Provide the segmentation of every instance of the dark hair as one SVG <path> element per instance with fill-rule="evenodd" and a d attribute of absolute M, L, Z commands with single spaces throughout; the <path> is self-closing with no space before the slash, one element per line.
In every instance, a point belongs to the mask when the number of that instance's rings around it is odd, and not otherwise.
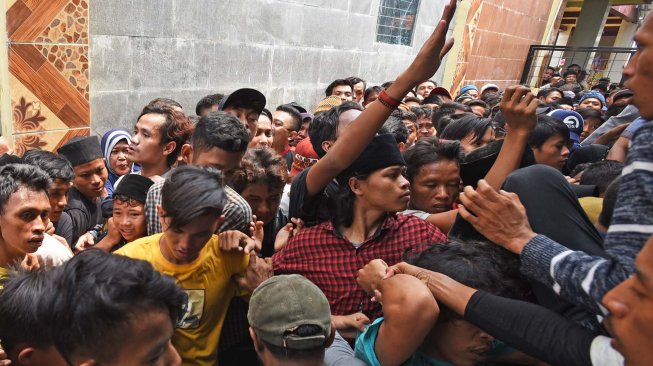
<path fill-rule="evenodd" d="M 11 195 L 16 192 L 19 188 L 24 187 L 28 189 L 48 193 L 48 188 L 51 182 L 50 178 L 46 172 L 36 166 L 27 164 L 9 164 L 4 166 L 0 167 L 0 214 L 4 214 L 5 207 Z"/>
<path fill-rule="evenodd" d="M 179 108 L 183 110 L 183 108 L 181 104 L 174 100 L 169 98 L 156 98 L 151 101 L 150 101 L 146 107 L 155 108 L 175 108 L 173 107 Z"/>
<path fill-rule="evenodd" d="M 390 87 L 394 82 L 394 80 L 392 81 L 387 81 L 381 84 L 381 87 L 384 89 L 386 89 Z"/>
<path fill-rule="evenodd" d="M 440 120 L 445 116 L 446 116 L 458 113 L 461 113 L 457 111 L 471 112 L 471 108 L 468 106 L 460 103 L 454 102 L 448 102 L 440 105 L 440 107 L 433 113 L 432 117 L 432 121 L 438 132 L 438 136 L 443 129 L 444 131 L 444 126 L 440 126 Z"/>
<path fill-rule="evenodd" d="M 364 91 L 366 88 L 366 84 L 365 80 L 355 76 L 352 76 L 345 79 L 345 80 L 349 81 L 352 86 L 352 90 L 353 90 L 353 86 L 357 84 L 362 82 L 364 84 L 363 89 Z"/>
<path fill-rule="evenodd" d="M 406 258 L 409 263 L 428 270 L 441 273 L 467 286 L 499 296 L 522 300 L 530 300 L 532 296 L 532 291 L 529 284 L 519 271 L 520 265 L 519 257 L 511 253 L 497 245 L 489 242 L 468 241 L 464 242 L 450 239 L 448 243 L 433 245 L 419 254 Z M 441 311 L 438 321 L 444 322 L 459 318 L 449 309 L 441 304 Z"/>
<path fill-rule="evenodd" d="M 417 120 L 425 118 L 431 119 L 433 114 L 433 109 L 427 106 L 414 106 L 416 107 L 411 107 L 410 110 L 412 112 L 416 115 L 417 119 Z"/>
<path fill-rule="evenodd" d="M 493 92 L 491 92 L 483 95 L 480 99 L 482 101 L 486 103 L 487 107 L 488 108 L 492 108 L 496 106 L 500 103 L 502 98 L 501 94 Z"/>
<path fill-rule="evenodd" d="M 598 218 L 598 222 L 606 228 L 610 226 L 615 207 L 619 189 L 622 177 L 618 176 L 609 184 L 607 188 L 603 197 L 603 203 L 602 210 Z"/>
<path fill-rule="evenodd" d="M 241 164 L 234 172 L 230 184 L 237 193 L 241 194 L 249 184 L 263 183 L 268 186 L 270 191 L 282 193 L 288 176 L 287 165 L 284 159 L 269 148 L 256 148 L 248 150 L 242 160 Z"/>
<path fill-rule="evenodd" d="M 336 178 L 339 188 L 335 194 L 330 207 L 331 216 L 334 227 L 342 226 L 348 228 L 353 224 L 354 214 L 354 204 L 356 197 L 349 185 L 350 178 L 356 178 L 364 181 L 369 178 L 369 174 L 360 174 L 347 171 L 342 173 Z"/>
<path fill-rule="evenodd" d="M 333 89 L 338 86 L 349 86 L 353 93 L 353 85 L 348 80 L 344 79 L 336 79 L 328 85 L 325 91 L 325 93 L 327 97 L 332 95 Z"/>
<path fill-rule="evenodd" d="M 610 117 L 619 115 L 627 106 L 628 105 L 615 105 L 614 103 L 608 107 L 605 115 L 608 119 Z"/>
<path fill-rule="evenodd" d="M 583 118 L 583 120 L 586 120 L 590 118 L 594 118 L 599 120 L 601 125 L 605 120 L 602 112 L 593 108 L 580 108 L 582 109 L 577 109 L 576 112 L 580 114 Z"/>
<path fill-rule="evenodd" d="M 6 153 L 5 153 L 0 156 L 0 166 L 2 166 L 10 164 L 20 164 L 25 163 L 23 159 L 20 157 L 12 154 Z"/>
<path fill-rule="evenodd" d="M 403 121 L 404 120 L 408 120 L 412 122 L 416 125 L 417 121 L 417 116 L 412 112 L 408 110 L 396 109 L 398 110 L 393 111 L 391 115 L 395 116 L 399 118 Z"/>
<path fill-rule="evenodd" d="M 439 134 L 440 138 L 448 140 L 456 140 L 460 141 L 471 133 L 475 136 L 470 143 L 475 144 L 481 140 L 488 129 L 488 128 L 492 128 L 492 122 L 490 119 L 477 116 L 476 114 L 466 113 L 465 115 L 451 122 Z"/>
<path fill-rule="evenodd" d="M 474 106 L 479 106 L 484 108 L 485 112 L 483 117 L 487 117 L 489 113 L 488 113 L 490 109 L 487 103 L 482 100 L 478 99 L 474 99 L 466 103 L 470 108 Z"/>
<path fill-rule="evenodd" d="M 337 138 L 337 130 L 338 128 L 340 115 L 345 112 L 353 109 L 362 111 L 363 109 L 359 103 L 347 101 L 315 117 L 309 126 L 308 132 L 312 146 L 319 157 L 322 158 L 326 153 L 321 146 L 323 141 L 335 141 Z"/>
<path fill-rule="evenodd" d="M 72 165 L 68 160 L 49 151 L 41 150 L 28 150 L 23 157 L 24 162 L 38 167 L 44 170 L 49 176 L 51 180 L 59 179 L 65 182 L 71 182 L 75 177 L 74 171 Z"/>
<path fill-rule="evenodd" d="M 216 147 L 229 152 L 242 152 L 246 151 L 249 140 L 249 134 L 247 128 L 243 125 L 239 119 L 225 112 L 219 111 L 211 112 L 202 117 L 195 127 L 195 129 L 191 137 L 191 144 L 193 148 L 193 154 L 200 152 L 204 152 Z"/>
<path fill-rule="evenodd" d="M 434 93 L 430 93 L 421 103 L 422 105 L 431 104 L 436 104 L 439 106 L 443 104 L 443 101 L 440 95 Z"/>
<path fill-rule="evenodd" d="M 293 124 L 291 130 L 292 131 L 298 132 L 301 128 L 302 124 L 302 118 L 300 113 L 297 109 L 290 105 L 286 104 L 282 104 L 277 107 L 275 111 L 279 111 L 287 113 L 291 115 L 293 122 Z"/>
<path fill-rule="evenodd" d="M 265 108 L 261 111 L 261 115 L 265 115 L 267 117 L 271 120 L 272 120 L 272 113 L 266 108 Z"/>
<path fill-rule="evenodd" d="M 159 130 L 161 133 L 160 145 L 164 145 L 170 142 L 174 141 L 176 144 L 175 148 L 172 153 L 166 157 L 166 162 L 169 167 L 173 165 L 176 162 L 179 155 L 181 153 L 182 145 L 187 142 L 193 130 L 193 125 L 188 118 L 183 113 L 166 106 L 147 105 L 142 111 L 137 120 L 147 114 L 157 114 L 162 115 L 166 118 Z"/>
<path fill-rule="evenodd" d="M 568 69 L 564 72 L 563 77 L 563 78 L 567 79 L 567 76 L 572 75 L 576 76 L 577 78 L 579 75 L 579 73 L 573 70 L 570 70 Z"/>
<path fill-rule="evenodd" d="M 463 113 L 457 113 L 443 116 L 439 121 L 438 127 L 436 130 L 436 134 L 439 138 L 440 136 L 442 131 L 450 124 L 454 121 L 471 114 L 471 112 L 465 112 Z"/>
<path fill-rule="evenodd" d="M 396 116 L 391 115 L 382 126 L 379 130 L 379 134 L 392 134 L 394 137 L 397 144 L 407 142 L 409 133 L 408 128 L 404 124 L 402 120 Z"/>
<path fill-rule="evenodd" d="M 40 303 L 58 295 L 54 292 L 52 282 L 48 273 L 41 271 L 28 272 L 23 270 L 19 270 L 11 273 L 4 283 L 4 288 L 0 293 L 0 336 L 4 350 L 9 354 L 19 350 L 14 349 L 19 343 L 25 343 L 31 347 L 44 348 L 53 344 L 49 329 L 50 325 L 45 319 L 44 314 L 40 310 L 44 310 Z"/>
<path fill-rule="evenodd" d="M 440 141 L 434 137 L 428 137 L 417 141 L 412 147 L 403 152 L 403 156 L 406 163 L 406 177 L 412 184 L 414 178 L 419 172 L 422 166 L 433 163 L 436 163 L 445 160 L 455 161 L 459 165 L 463 160 L 464 154 L 458 141 Z"/>
<path fill-rule="evenodd" d="M 583 173 L 585 169 L 586 169 L 593 163 L 588 163 L 582 163 L 575 165 L 575 166 L 571 171 L 569 174 L 570 177 L 575 177 L 579 174 Z"/>
<path fill-rule="evenodd" d="M 224 95 L 219 93 L 218 94 L 214 94 L 208 95 L 204 97 L 198 102 L 196 106 L 195 111 L 198 116 L 201 115 L 202 110 L 206 109 L 210 109 L 214 106 L 218 106 Z"/>
<path fill-rule="evenodd" d="M 177 230 L 190 223 L 198 217 L 207 214 L 211 214 L 217 217 L 222 214 L 225 198 L 221 174 L 218 170 L 211 168 L 203 168 L 190 165 L 175 168 L 165 181 L 161 193 L 161 205 L 165 213 L 165 218 L 170 219 L 170 227 Z"/>
<path fill-rule="evenodd" d="M 173 325 L 177 324 L 183 314 L 187 296 L 181 288 L 176 285 L 173 278 L 160 274 L 147 261 L 131 259 L 125 256 L 109 254 L 101 250 L 91 249 L 79 254 L 63 265 L 50 272 L 54 286 L 53 296 L 46 301 L 41 301 L 42 311 L 50 314 L 47 321 L 54 343 L 61 355 L 70 363 L 73 357 L 93 357 L 99 364 L 112 362 L 123 345 L 131 324 L 139 323 L 139 316 L 150 311 L 163 311 L 167 312 Z"/>
<path fill-rule="evenodd" d="M 374 93 L 378 94 L 384 89 L 380 86 L 373 86 L 368 88 L 367 88 L 364 93 L 364 97 L 363 99 L 365 103 L 367 103 L 369 98 L 370 94 Z"/>
<path fill-rule="evenodd" d="M 561 135 L 568 143 L 570 140 L 569 129 L 565 123 L 550 116 L 542 114 L 537 116 L 537 123 L 527 140 L 527 144 L 532 148 L 541 148 L 544 143 L 550 138 L 555 135 Z"/>
<path fill-rule="evenodd" d="M 549 95 L 554 92 L 558 92 L 562 98 L 563 96 L 564 98 L 564 94 L 560 89 L 553 87 L 549 88 L 540 89 L 540 90 L 537 94 L 537 98 L 545 98 Z"/>
<path fill-rule="evenodd" d="M 612 181 L 620 175 L 623 168 L 624 164 L 620 162 L 611 160 L 604 160 L 590 164 L 584 171 L 580 179 L 580 184 L 585 185 L 593 185 L 597 186 L 600 195 L 603 195 Z"/>

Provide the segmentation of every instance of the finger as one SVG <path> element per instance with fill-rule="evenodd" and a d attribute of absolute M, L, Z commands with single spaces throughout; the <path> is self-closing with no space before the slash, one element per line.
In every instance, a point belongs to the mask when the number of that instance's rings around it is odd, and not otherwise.
<path fill-rule="evenodd" d="M 510 102 L 515 91 L 517 87 L 515 86 L 511 86 L 507 88 L 506 89 L 502 98 L 501 103 L 502 104 L 506 104 Z"/>
<path fill-rule="evenodd" d="M 397 274 L 396 269 L 394 266 L 386 269 L 386 273 L 383 279 L 387 279 L 390 278 L 396 274 Z"/>
<path fill-rule="evenodd" d="M 518 86 L 512 96 L 510 101 L 514 103 L 518 103 L 521 101 L 525 94 L 528 90 L 527 88 L 520 86 Z"/>
<path fill-rule="evenodd" d="M 458 208 L 458 212 L 464 220 L 465 220 L 471 224 L 472 224 L 475 228 L 478 223 L 479 219 L 468 211 L 463 205 L 459 205 Z"/>
<path fill-rule="evenodd" d="M 530 105 L 531 103 L 535 97 L 532 92 L 530 92 L 530 91 L 526 93 L 521 101 L 523 104 Z"/>
<path fill-rule="evenodd" d="M 449 38 L 445 43 L 439 56 L 441 60 L 442 59 L 443 59 L 446 55 L 452 48 L 455 43 L 455 42 L 454 38 Z"/>

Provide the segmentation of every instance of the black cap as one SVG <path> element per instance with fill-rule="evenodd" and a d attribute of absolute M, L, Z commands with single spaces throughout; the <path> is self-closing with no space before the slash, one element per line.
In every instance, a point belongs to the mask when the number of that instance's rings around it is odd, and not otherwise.
<path fill-rule="evenodd" d="M 57 154 L 64 157 L 71 163 L 73 167 L 87 163 L 97 159 L 103 159 L 103 153 L 97 136 L 84 137 L 76 136 L 57 150 Z"/>
<path fill-rule="evenodd" d="M 135 200 L 142 203 L 145 203 L 148 191 L 154 182 L 149 178 L 136 174 L 127 174 L 121 179 L 119 184 L 114 190 L 113 197 L 122 196 Z"/>
<path fill-rule="evenodd" d="M 497 159 L 504 140 L 496 140 L 484 146 L 474 150 L 465 156 L 464 160 L 460 165 L 460 175 L 464 185 L 469 185 L 476 187 L 479 180 L 484 178 L 491 168 Z M 536 164 L 531 147 L 526 146 L 520 162 L 519 168 Z"/>
<path fill-rule="evenodd" d="M 253 108 L 259 115 L 265 107 L 266 103 L 266 99 L 264 95 L 257 90 L 249 88 L 243 88 L 235 91 L 231 94 L 227 95 L 220 101 L 219 110 L 221 111 L 230 106 Z"/>

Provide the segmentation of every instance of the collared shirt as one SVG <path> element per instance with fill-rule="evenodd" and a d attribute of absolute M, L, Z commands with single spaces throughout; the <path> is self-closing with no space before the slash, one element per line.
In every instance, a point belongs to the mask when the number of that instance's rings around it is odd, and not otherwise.
<path fill-rule="evenodd" d="M 237 230 L 249 235 L 249 226 L 252 219 L 252 212 L 250 206 L 241 196 L 228 186 L 224 186 L 225 197 L 226 196 L 224 209 L 222 214 L 225 216 L 225 220 L 218 230 L 219 233 L 228 230 Z M 148 236 L 162 232 L 162 228 L 156 206 L 161 204 L 162 200 L 162 189 L 165 181 L 162 180 L 152 185 L 148 192 L 145 206 L 147 227 Z"/>
<path fill-rule="evenodd" d="M 389 265 L 393 265 L 401 261 L 405 252 L 421 252 L 431 244 L 437 244 L 446 242 L 446 237 L 436 226 L 411 215 L 393 215 L 387 217 L 374 235 L 359 245 L 353 243 L 345 237 L 339 234 L 330 221 L 300 231 L 298 235 L 291 239 L 284 249 L 273 256 L 274 274 L 286 274 L 297 273 L 306 277 L 323 291 L 329 301 L 333 315 L 347 315 L 361 311 L 373 320 L 382 314 L 379 305 L 370 301 L 370 296 L 356 283 L 357 271 L 373 259 L 382 259 Z"/>

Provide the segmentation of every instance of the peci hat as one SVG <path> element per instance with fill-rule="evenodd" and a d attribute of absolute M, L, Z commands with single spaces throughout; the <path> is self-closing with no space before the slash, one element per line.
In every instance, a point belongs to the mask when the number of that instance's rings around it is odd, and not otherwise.
<path fill-rule="evenodd" d="M 291 169 L 290 176 L 293 177 L 303 170 L 315 164 L 319 159 L 319 157 L 315 151 L 310 141 L 310 137 L 306 137 L 298 143 L 295 148 L 292 167 Z"/>
<path fill-rule="evenodd" d="M 264 95 L 257 90 L 249 88 L 241 88 L 228 95 L 221 99 L 219 106 L 219 110 L 221 111 L 230 106 L 245 107 L 253 109 L 259 114 L 262 112 L 266 104 L 266 99 Z"/>
<path fill-rule="evenodd" d="M 121 196 L 137 201 L 144 204 L 146 200 L 149 189 L 154 183 L 152 180 L 144 176 L 137 174 L 127 174 L 120 179 L 121 180 L 114 190 L 113 195 L 113 199 L 118 198 Z"/>
<path fill-rule="evenodd" d="M 326 347 L 331 334 L 331 315 L 329 302 L 324 294 L 317 286 L 301 275 L 292 274 L 290 275 L 279 275 L 271 277 L 254 290 L 249 302 L 249 308 L 247 316 L 249 324 L 255 331 L 258 337 L 269 344 L 287 349 L 298 350 L 303 350 Z M 297 332 L 298 328 L 304 325 L 311 325 L 317 327 L 317 332 L 310 335 L 302 335 Z"/>
<path fill-rule="evenodd" d="M 73 167 L 87 163 L 97 159 L 103 159 L 103 154 L 100 143 L 97 137 L 95 136 L 86 137 L 76 136 L 57 150 L 57 154 L 67 159 Z"/>
<path fill-rule="evenodd" d="M 633 92 L 629 89 L 623 89 L 616 92 L 612 95 L 612 101 L 613 103 L 619 99 L 628 97 L 633 96 Z"/>
<path fill-rule="evenodd" d="M 334 96 L 332 95 L 321 100 L 316 107 L 313 115 L 317 115 L 321 113 L 325 112 L 333 108 L 342 104 L 342 100 L 338 96 Z"/>
<path fill-rule="evenodd" d="M 381 134 L 375 136 L 359 156 L 341 175 L 353 173 L 364 174 L 368 174 L 380 169 L 396 165 L 404 165 L 406 164 L 397 145 L 396 139 L 393 134 Z"/>

